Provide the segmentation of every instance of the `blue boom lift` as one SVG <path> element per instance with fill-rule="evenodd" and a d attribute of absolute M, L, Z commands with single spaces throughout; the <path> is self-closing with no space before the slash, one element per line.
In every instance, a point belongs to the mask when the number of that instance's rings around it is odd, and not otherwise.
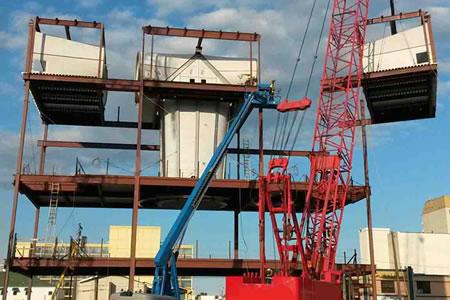
<path fill-rule="evenodd" d="M 259 84 L 256 92 L 249 93 L 245 94 L 244 101 L 234 119 L 228 128 L 223 140 L 216 149 L 210 160 L 185 203 L 162 245 L 155 257 L 155 275 L 153 281 L 153 287 L 151 293 L 146 295 L 127 292 L 120 295 L 113 295 L 112 300 L 120 299 L 175 300 L 181 300 L 180 286 L 178 286 L 177 269 L 176 265 L 178 254 L 176 248 L 181 242 L 190 220 L 199 206 L 218 167 L 224 155 L 234 136 L 246 121 L 253 108 L 277 108 L 279 112 L 283 112 L 307 109 L 311 104 L 311 99 L 305 98 L 295 101 L 290 101 L 286 100 L 280 103 L 279 98 L 275 96 L 272 84 Z"/>
<path fill-rule="evenodd" d="M 253 108 L 276 108 L 281 112 L 296 110 L 303 110 L 307 108 L 311 105 L 311 100 L 306 97 L 297 101 L 284 101 L 280 103 L 279 98 L 275 96 L 272 84 L 259 84 L 256 92 L 249 93 L 245 94 L 244 101 L 226 133 L 223 140 L 216 149 L 212 157 L 185 203 L 181 211 L 159 250 L 155 258 L 155 272 L 151 294 L 133 294 L 129 292 L 119 295 L 113 295 L 112 300 L 126 299 L 131 300 L 141 299 L 152 300 L 180 300 L 181 296 L 180 289 L 178 284 L 176 263 L 178 254 L 176 248 L 181 242 L 190 220 L 200 204 L 216 171 L 224 156 L 228 147 L 237 131 L 241 128 L 250 114 Z"/>
<path fill-rule="evenodd" d="M 180 290 L 178 284 L 176 263 L 177 255 L 175 248 L 182 238 L 190 220 L 201 202 L 215 173 L 223 158 L 234 136 L 244 123 L 250 114 L 253 108 L 275 108 L 280 101 L 274 96 L 273 87 L 269 84 L 260 84 L 257 91 L 245 94 L 245 99 L 238 112 L 228 129 L 223 140 L 218 146 L 191 193 L 185 203 L 181 211 L 159 250 L 155 258 L 155 272 L 152 291 L 153 295 L 151 299 L 180 299 Z"/>

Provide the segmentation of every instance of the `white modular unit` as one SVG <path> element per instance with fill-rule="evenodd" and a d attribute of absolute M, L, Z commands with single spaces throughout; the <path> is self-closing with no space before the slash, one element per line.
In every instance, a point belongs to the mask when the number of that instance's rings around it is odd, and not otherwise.
<path fill-rule="evenodd" d="M 423 25 L 402 31 L 394 35 L 366 43 L 364 47 L 364 56 L 363 61 L 365 73 L 384 71 L 395 69 L 413 67 L 436 63 L 436 59 L 433 55 L 431 40 L 429 29 L 429 23 L 424 23 Z"/>
<path fill-rule="evenodd" d="M 33 61 L 32 72 L 48 74 L 98 77 L 99 60 L 100 62 L 100 78 L 106 77 L 105 58 L 105 51 L 104 47 L 101 48 L 97 45 L 93 45 L 46 34 L 37 31 L 35 35 L 33 55 Z"/>
<path fill-rule="evenodd" d="M 148 79 L 166 81 L 191 82 L 200 83 L 225 84 L 244 85 L 250 82 L 251 77 L 256 81 L 258 64 L 256 59 L 241 58 L 210 56 L 200 54 L 192 55 L 170 54 L 164 54 L 154 53 L 153 57 L 147 52 L 144 57 L 144 78 Z M 138 78 L 140 63 L 140 54 L 138 54 L 136 66 L 136 78 Z"/>
<path fill-rule="evenodd" d="M 168 177 L 199 177 L 208 163 L 216 147 L 222 140 L 225 134 L 227 127 L 229 111 L 229 104 L 217 101 L 203 100 L 184 100 L 168 99 L 163 102 L 164 111 L 162 119 L 161 147 L 162 175 Z M 223 178 L 224 174 L 223 163 L 218 169 L 216 173 L 216 178 Z"/>
<path fill-rule="evenodd" d="M 160 99 L 163 108 L 161 114 L 161 175 L 168 177 L 199 177 L 209 161 L 216 147 L 222 140 L 227 129 L 230 111 L 230 103 L 217 100 L 203 100 L 183 97 L 183 99 Z M 247 59 L 211 56 L 205 56 L 199 53 L 192 55 L 159 54 L 155 53 L 153 57 L 149 54 L 145 54 L 144 61 L 144 79 L 167 81 L 212 84 L 248 85 L 251 81 L 257 77 L 257 61 Z M 146 96 L 143 107 L 143 122 L 154 122 L 156 112 L 155 101 Z M 136 67 L 136 78 L 140 78 L 140 55 L 138 53 Z M 216 174 L 216 178 L 224 178 L 223 162 Z"/>

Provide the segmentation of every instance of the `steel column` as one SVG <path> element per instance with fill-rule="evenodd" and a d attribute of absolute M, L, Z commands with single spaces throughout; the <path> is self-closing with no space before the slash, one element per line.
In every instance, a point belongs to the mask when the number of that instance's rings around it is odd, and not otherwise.
<path fill-rule="evenodd" d="M 23 112 L 22 125 L 21 129 L 19 147 L 16 167 L 15 182 L 13 196 L 13 203 L 11 215 L 10 229 L 8 243 L 8 247 L 6 261 L 6 270 L 3 288 L 4 286 L 3 300 L 6 300 L 7 295 L 7 291 L 9 280 L 10 259 L 14 255 L 13 250 L 13 246 L 16 220 L 17 208 L 19 193 L 20 180 L 23 158 L 23 151 L 24 145 L 26 124 L 26 120 L 28 112 L 29 90 L 29 82 L 26 82 L 25 87 L 25 96 Z"/>
<path fill-rule="evenodd" d="M 45 161 L 46 147 L 45 143 L 47 141 L 48 135 L 48 124 L 44 124 L 43 141 L 45 142 L 40 145 L 40 151 L 39 172 L 39 176 L 44 174 L 45 166 Z M 36 248 L 36 244 L 38 236 L 38 228 L 39 224 L 40 208 L 36 206 L 35 211 L 35 217 L 33 233 L 33 246 L 31 250 L 30 248 L 29 254 L 30 258 L 34 256 L 33 250 L 37 249 Z M 29 279 L 28 286 L 27 300 L 31 300 L 32 288 L 32 282 L 33 274 L 31 274 Z"/>
<path fill-rule="evenodd" d="M 43 175 L 45 171 L 45 166 L 46 150 L 47 146 L 46 144 L 48 136 L 48 124 L 44 124 L 43 143 L 41 143 L 40 148 L 40 156 L 39 171 L 39 175 Z"/>
<path fill-rule="evenodd" d="M 374 251 L 373 236 L 372 211 L 371 213 L 371 196 L 369 176 L 368 154 L 367 137 L 366 126 L 363 122 L 361 125 L 362 136 L 363 154 L 364 167 L 365 187 L 366 207 L 366 211 L 368 228 L 369 250 L 370 261 L 371 271 L 372 289 L 372 293 L 373 299 L 377 299 L 376 278 L 376 271 Z M 360 100 L 360 109 L 361 119 L 365 119 L 365 102 L 362 97 Z"/>
<path fill-rule="evenodd" d="M 99 278 L 97 274 L 94 282 L 94 300 L 98 300 L 99 284 Z"/>
<path fill-rule="evenodd" d="M 33 236 L 32 249 L 29 250 L 29 256 L 32 257 L 34 256 L 34 251 L 36 248 L 36 243 L 38 235 L 39 218 L 40 212 L 40 208 L 38 207 L 36 208 L 35 209 L 35 218 L 34 225 Z M 28 283 L 28 287 L 27 300 L 31 300 L 32 286 L 32 284 L 33 274 L 31 273 Z"/>
<path fill-rule="evenodd" d="M 234 213 L 234 259 L 238 259 L 239 257 L 239 216 L 240 212 L 238 208 L 235 208 Z M 240 202 L 240 199 L 239 200 Z"/>
<path fill-rule="evenodd" d="M 396 241 L 398 241 L 398 237 L 393 236 L 396 234 L 394 232 L 390 232 L 391 239 L 393 252 L 394 260 L 394 268 L 396 280 L 396 290 L 398 299 L 400 300 L 402 299 L 401 288 L 399 273 L 398 258 L 397 248 L 397 244 Z"/>
<path fill-rule="evenodd" d="M 236 260 L 239 256 L 239 217 L 241 202 L 241 191 L 239 188 L 238 202 L 234 210 L 234 257 Z M 240 177 L 240 130 L 238 130 L 237 135 L 237 178 L 239 181 Z"/>
<path fill-rule="evenodd" d="M 104 53 L 103 49 L 104 43 L 103 37 L 104 31 L 104 27 L 102 23 L 100 26 L 100 34 L 99 51 L 98 68 L 97 73 L 97 77 L 100 78 L 102 77 L 100 76 L 102 72 L 101 68 L 102 64 L 102 55 L 104 58 Z"/>
<path fill-rule="evenodd" d="M 236 168 L 237 174 L 237 179 L 240 179 L 240 130 L 239 130 L 236 135 L 237 139 L 237 170 Z"/>
<path fill-rule="evenodd" d="M 264 280 L 265 272 L 264 267 L 266 266 L 265 245 L 265 202 L 261 200 L 264 195 L 262 195 L 262 190 L 261 185 L 265 184 L 263 180 L 264 174 L 264 164 L 263 141 L 263 110 L 261 107 L 258 111 L 259 148 L 259 198 L 258 214 L 259 216 L 259 237 L 260 259 L 260 270 L 261 282 L 265 281 Z"/>
<path fill-rule="evenodd" d="M 258 113 L 258 127 L 259 135 L 258 133 L 259 139 L 259 176 L 264 176 L 264 151 L 263 147 L 264 143 L 263 130 L 263 109 L 261 108 L 259 108 Z"/>
<path fill-rule="evenodd" d="M 141 162 L 141 143 L 142 123 L 143 103 L 144 85 L 143 74 L 144 56 L 145 55 L 141 55 L 140 75 L 141 82 L 138 100 L 138 127 L 136 133 L 136 155 L 135 168 L 134 191 L 133 203 L 132 220 L 131 236 L 130 257 L 130 269 L 129 282 L 128 287 L 129 291 L 134 291 L 134 280 L 136 264 L 136 243 L 137 231 L 138 215 L 138 211 L 140 196 L 140 184 Z M 142 40 L 142 54 L 144 53 L 145 49 L 145 34 L 143 31 Z"/>
<path fill-rule="evenodd" d="M 10 226 L 7 251 L 5 275 L 3 285 L 3 291 L 2 299 L 6 300 L 7 298 L 9 279 L 9 275 L 11 263 L 11 257 L 14 255 L 13 250 L 13 246 L 18 200 L 19 196 L 20 178 L 22 169 L 23 161 L 24 146 L 26 130 L 30 89 L 30 82 L 26 80 L 25 84 L 23 110 L 18 152 L 16 164 L 16 170 L 13 197 L 13 201 Z M 35 29 L 34 22 L 30 22 L 28 25 L 28 45 L 26 55 L 26 59 L 25 72 L 30 72 L 32 64 L 32 50 L 34 47 L 34 37 Z"/>

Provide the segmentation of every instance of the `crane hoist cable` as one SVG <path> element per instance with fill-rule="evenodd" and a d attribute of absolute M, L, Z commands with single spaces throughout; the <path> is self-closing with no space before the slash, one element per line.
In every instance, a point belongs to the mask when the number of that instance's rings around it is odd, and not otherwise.
<path fill-rule="evenodd" d="M 301 43 L 299 49 L 295 65 L 292 74 L 286 95 L 286 99 L 289 97 L 293 84 L 297 70 L 306 40 L 306 36 L 308 35 L 310 25 L 317 1 L 318 0 L 314 0 L 310 12 L 307 24 L 304 31 Z M 280 148 L 283 143 L 282 141 L 282 137 L 284 134 L 285 130 L 287 126 L 288 116 L 283 116 L 283 128 L 282 130 L 283 134 L 279 135 L 278 133 L 279 129 L 280 118 L 280 114 L 277 114 L 277 118 L 273 140 L 272 145 L 272 149 L 277 149 L 276 145 L 280 143 Z"/>
<path fill-rule="evenodd" d="M 313 3 L 305 30 L 298 54 L 297 58 L 291 78 L 287 92 L 286 99 L 288 99 L 291 91 L 298 67 L 303 49 L 309 30 L 310 25 L 317 1 L 315 0 Z M 288 113 L 284 118 L 282 130 L 282 134 L 280 136 L 280 141 L 279 148 L 281 149 L 285 148 L 285 143 L 286 145 L 290 134 L 290 132 L 288 133 L 286 135 L 286 130 L 288 126 L 289 120 L 290 115 Z M 294 123 L 298 115 L 298 111 L 296 111 L 293 117 L 292 124 Z M 290 127 L 290 131 L 293 129 Z"/>
<path fill-rule="evenodd" d="M 320 47 L 324 30 L 329 9 L 330 8 L 331 0 L 328 0 L 328 1 L 325 12 L 322 22 L 321 28 L 314 55 L 313 61 L 311 67 L 307 84 L 305 89 L 305 93 L 304 96 L 307 97 L 309 92 L 310 85 L 313 74 L 315 70 L 316 63 L 318 58 L 318 54 Z M 295 143 L 298 138 L 299 135 L 304 121 L 306 111 L 303 111 L 302 114 L 301 118 L 295 133 L 294 135 L 294 139 L 292 140 L 292 144 L 290 148 L 290 152 L 294 149 Z M 292 121 L 290 130 L 291 132 L 293 125 L 294 127 L 294 121 L 296 120 L 296 116 Z M 289 137 L 288 135 L 284 148 L 286 148 L 288 143 Z M 298 111 L 296 111 L 297 115 Z"/>

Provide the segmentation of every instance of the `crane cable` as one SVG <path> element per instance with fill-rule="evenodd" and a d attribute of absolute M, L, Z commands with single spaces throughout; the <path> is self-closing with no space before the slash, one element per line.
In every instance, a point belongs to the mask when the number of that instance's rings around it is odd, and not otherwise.
<path fill-rule="evenodd" d="M 313 74 L 315 70 L 316 63 L 318 58 L 318 54 L 323 35 L 324 30 L 329 9 L 330 8 L 331 0 L 328 0 L 328 3 L 326 7 L 325 13 L 323 18 L 320 32 L 314 55 L 313 61 L 311 67 L 307 84 L 305 90 L 304 96 L 307 97 L 309 92 L 310 85 Z M 303 111 L 300 121 L 295 132 L 294 139 L 292 140 L 292 144 L 289 150 L 291 151 L 294 149 L 295 143 L 300 133 L 305 117 L 306 111 Z M 291 124 L 290 133 L 294 125 L 294 121 L 297 120 L 295 116 Z M 290 132 L 283 147 L 286 148 L 288 143 Z M 296 115 L 298 112 L 296 110 Z"/>
<path fill-rule="evenodd" d="M 329 0 L 325 11 L 319 36 L 316 46 L 315 52 L 309 75 L 308 81 L 305 90 L 304 97 L 308 96 L 311 81 L 315 68 L 318 56 L 318 53 L 320 46 L 327 17 L 331 1 Z M 291 134 L 294 128 L 295 122 L 297 118 L 299 112 L 296 111 L 292 120 L 290 124 L 289 129 L 287 132 L 284 130 L 282 137 L 282 142 L 279 149 L 286 149 L 288 145 Z M 292 151 L 295 145 L 296 140 L 297 140 L 304 122 L 305 114 L 303 110 L 301 118 L 295 131 L 294 138 L 291 145 L 290 150 Z"/>
<path fill-rule="evenodd" d="M 290 81 L 286 95 L 286 99 L 289 97 L 293 84 L 302 53 L 311 22 L 314 11 L 317 1 L 318 0 L 314 0 L 313 4 L 311 8 L 307 24 L 305 28 L 299 50 Z M 272 143 L 272 149 L 277 149 L 277 145 L 279 144 L 281 149 L 283 142 L 286 129 L 289 117 L 289 115 L 283 117 L 282 134 L 280 135 L 277 133 L 279 132 L 280 114 L 277 114 L 277 119 L 275 127 L 275 130 Z"/>

